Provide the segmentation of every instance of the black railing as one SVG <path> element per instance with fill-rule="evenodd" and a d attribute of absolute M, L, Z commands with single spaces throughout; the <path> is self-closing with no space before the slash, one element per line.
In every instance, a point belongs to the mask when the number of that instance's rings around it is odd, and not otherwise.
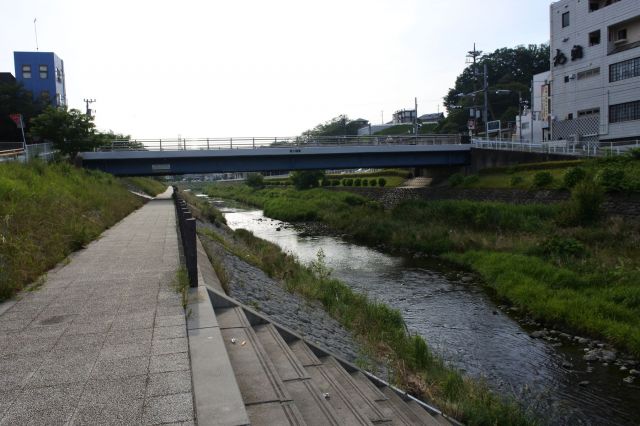
<path fill-rule="evenodd" d="M 173 186 L 173 197 L 175 204 L 177 221 L 182 245 L 182 250 L 189 280 L 190 287 L 198 287 L 197 258 L 196 220 L 192 215 L 185 200 L 179 195 L 177 187 Z"/>

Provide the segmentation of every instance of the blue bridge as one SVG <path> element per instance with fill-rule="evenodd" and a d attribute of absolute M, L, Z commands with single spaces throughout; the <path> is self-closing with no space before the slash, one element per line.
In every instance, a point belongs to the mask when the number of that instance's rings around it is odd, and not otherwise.
<path fill-rule="evenodd" d="M 253 138 L 150 140 L 117 141 L 94 152 L 82 152 L 79 156 L 83 167 L 122 176 L 176 175 L 232 172 L 308 170 L 317 169 L 345 169 L 401 167 L 439 167 L 464 166 L 470 164 L 470 145 L 461 144 L 458 135 L 420 135 L 422 136 L 290 138 Z"/>

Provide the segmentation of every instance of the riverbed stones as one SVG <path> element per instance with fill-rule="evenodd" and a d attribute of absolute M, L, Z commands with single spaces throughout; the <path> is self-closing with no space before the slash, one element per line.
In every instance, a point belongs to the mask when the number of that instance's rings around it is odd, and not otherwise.
<path fill-rule="evenodd" d="M 538 330 L 540 331 L 535 331 L 530 334 L 531 337 L 534 338 L 542 338 L 547 337 L 548 333 L 546 330 Z"/>
<path fill-rule="evenodd" d="M 633 369 L 629 371 L 629 374 L 636 377 L 640 377 L 640 371 L 635 369 Z"/>
<path fill-rule="evenodd" d="M 596 361 L 600 361 L 606 363 L 612 362 L 616 360 L 617 356 L 615 351 L 599 348 L 597 349 L 592 349 L 587 351 L 583 358 L 586 361 L 591 362 Z"/>

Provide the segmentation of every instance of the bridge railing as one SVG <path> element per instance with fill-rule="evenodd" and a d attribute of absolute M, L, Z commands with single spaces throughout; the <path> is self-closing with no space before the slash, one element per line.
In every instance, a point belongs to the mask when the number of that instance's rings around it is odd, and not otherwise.
<path fill-rule="evenodd" d="M 622 155 L 633 149 L 640 148 L 640 140 L 619 142 L 612 142 L 588 141 L 584 140 L 580 141 L 562 140 L 534 142 L 525 141 L 523 142 L 506 139 L 488 139 L 474 138 L 472 141 L 472 148 L 532 152 L 567 155 L 582 157 L 604 157 L 609 156 Z"/>
<path fill-rule="evenodd" d="M 312 136 L 294 137 L 254 137 L 204 138 L 188 139 L 184 138 L 168 139 L 146 139 L 116 140 L 102 146 L 97 150 L 104 151 L 175 151 L 198 150 L 244 149 L 273 148 L 310 147 L 345 146 L 396 145 L 434 145 L 461 144 L 460 135 L 407 135 L 399 136 L 330 136 L 316 137 Z"/>

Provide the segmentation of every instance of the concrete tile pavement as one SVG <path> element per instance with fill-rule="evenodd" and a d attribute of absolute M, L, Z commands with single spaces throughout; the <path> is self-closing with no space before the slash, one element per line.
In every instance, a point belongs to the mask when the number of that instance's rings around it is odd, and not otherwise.
<path fill-rule="evenodd" d="M 169 191 L 129 216 L 83 250 L 72 256 L 69 263 L 49 273 L 40 290 L 26 293 L 0 316 L 0 425 L 27 424 L 39 425 L 68 424 L 153 424 L 179 422 L 194 423 L 194 413 L 185 316 L 180 297 L 172 287 L 179 264 L 178 242 L 173 204 Z"/>

